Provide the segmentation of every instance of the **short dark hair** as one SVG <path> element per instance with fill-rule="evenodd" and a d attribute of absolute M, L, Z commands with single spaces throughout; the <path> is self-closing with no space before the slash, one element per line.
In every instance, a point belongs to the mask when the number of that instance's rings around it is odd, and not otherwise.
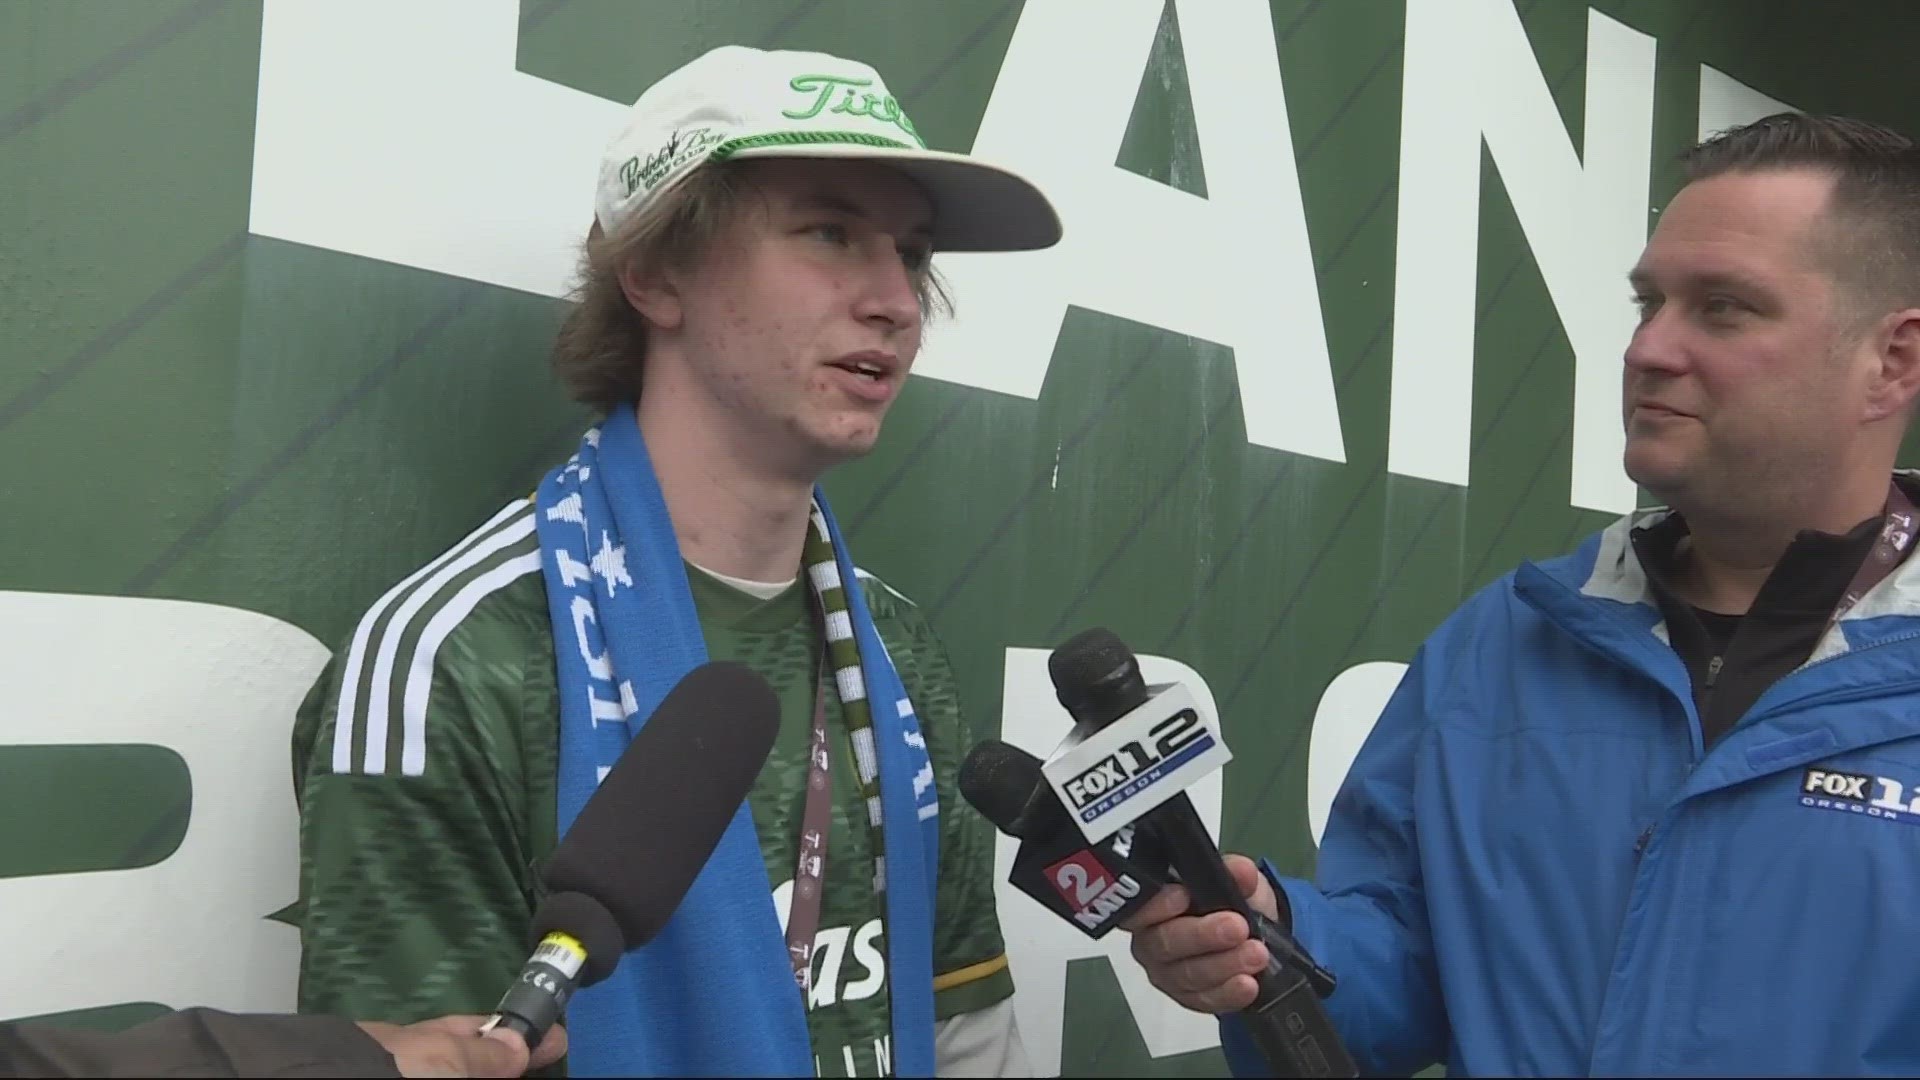
<path fill-rule="evenodd" d="M 1860 318 L 1876 319 L 1891 308 L 1920 306 L 1920 150 L 1911 139 L 1886 126 L 1849 117 L 1783 112 L 1719 132 L 1690 149 L 1681 159 L 1688 183 L 1724 174 L 1806 170 L 1822 172 L 1835 178 L 1827 212 L 1834 221 L 1824 253 Z"/>

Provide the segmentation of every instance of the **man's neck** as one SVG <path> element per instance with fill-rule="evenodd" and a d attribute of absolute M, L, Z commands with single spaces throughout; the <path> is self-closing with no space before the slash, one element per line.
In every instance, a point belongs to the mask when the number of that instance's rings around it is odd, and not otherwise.
<path fill-rule="evenodd" d="M 1748 612 L 1773 571 L 1803 530 L 1841 535 L 1882 512 L 1886 501 L 1886 472 L 1873 485 L 1858 481 L 1824 499 L 1787 500 L 1769 513 L 1754 505 L 1751 513 L 1717 514 L 1695 510 L 1685 513 L 1688 527 L 1685 569 L 1681 576 L 1681 588 L 1688 602 L 1708 611 L 1738 616 Z"/>
<path fill-rule="evenodd" d="M 662 494 L 672 519 L 682 557 L 696 565 L 733 577 L 766 583 L 792 580 L 800 571 L 814 483 L 802 477 L 774 475 L 757 468 L 740 453 L 742 441 L 687 409 L 643 399 L 637 414 Z"/>
<path fill-rule="evenodd" d="M 1769 543 L 1762 547 L 1743 540 L 1727 545 L 1713 530 L 1703 534 L 1696 528 L 1690 531 L 1686 541 L 1684 567 L 1679 576 L 1678 586 L 1687 602 L 1706 611 L 1730 615 L 1743 615 L 1747 613 L 1793 539 L 1792 534 L 1776 545 Z"/>

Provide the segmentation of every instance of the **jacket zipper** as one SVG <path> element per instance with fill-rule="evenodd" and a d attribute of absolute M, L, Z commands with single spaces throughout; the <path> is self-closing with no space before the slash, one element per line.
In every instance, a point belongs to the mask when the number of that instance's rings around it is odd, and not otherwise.
<path fill-rule="evenodd" d="M 1794 705 L 1795 711 L 1816 705 L 1822 705 L 1880 696 L 1920 684 L 1920 678 L 1910 678 L 1899 683 L 1877 684 L 1857 690 L 1819 695 L 1802 700 Z M 1850 649 L 1806 664 L 1776 681 L 1773 685 L 1823 665 L 1851 656 L 1857 656 L 1877 648 L 1920 639 L 1920 631 L 1912 631 L 1883 639 L 1857 649 Z"/>
<path fill-rule="evenodd" d="M 1920 684 L 1920 679 L 1909 679 L 1904 682 L 1890 685 L 1883 684 L 1848 692 L 1840 692 L 1806 699 L 1796 704 L 1796 710 L 1819 705 L 1827 705 L 1876 696 Z M 1913 631 L 1880 640 L 1858 649 L 1851 649 L 1805 665 L 1776 682 L 1843 657 L 1858 655 L 1883 646 L 1920 639 L 1920 631 Z M 1638 834 L 1633 846 L 1633 857 L 1636 864 L 1643 855 L 1659 822 L 1658 817 Z M 1723 657 L 1715 656 L 1709 661 L 1704 687 L 1710 691 L 1723 665 Z"/>

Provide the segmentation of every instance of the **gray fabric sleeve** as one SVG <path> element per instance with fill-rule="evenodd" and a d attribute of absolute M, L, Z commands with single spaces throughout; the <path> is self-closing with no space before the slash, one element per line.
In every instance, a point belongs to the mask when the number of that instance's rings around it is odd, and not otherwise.
<path fill-rule="evenodd" d="M 195 1008 L 162 1016 L 119 1032 L 104 1032 L 25 1023 L 0 1024 L 0 1075 L 28 1077 L 395 1077 L 401 1075 L 388 1052 L 350 1020 L 318 1015 L 245 1015 Z"/>

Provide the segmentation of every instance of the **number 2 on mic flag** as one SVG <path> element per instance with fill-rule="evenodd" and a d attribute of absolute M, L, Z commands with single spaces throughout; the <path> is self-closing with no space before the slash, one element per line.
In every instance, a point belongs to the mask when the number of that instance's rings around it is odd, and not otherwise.
<path fill-rule="evenodd" d="M 1129 875 L 1122 874 L 1117 877 L 1109 873 L 1091 850 L 1082 850 L 1046 868 L 1047 879 L 1072 909 L 1072 917 L 1085 929 L 1094 931 L 1141 892 L 1141 885 Z"/>

